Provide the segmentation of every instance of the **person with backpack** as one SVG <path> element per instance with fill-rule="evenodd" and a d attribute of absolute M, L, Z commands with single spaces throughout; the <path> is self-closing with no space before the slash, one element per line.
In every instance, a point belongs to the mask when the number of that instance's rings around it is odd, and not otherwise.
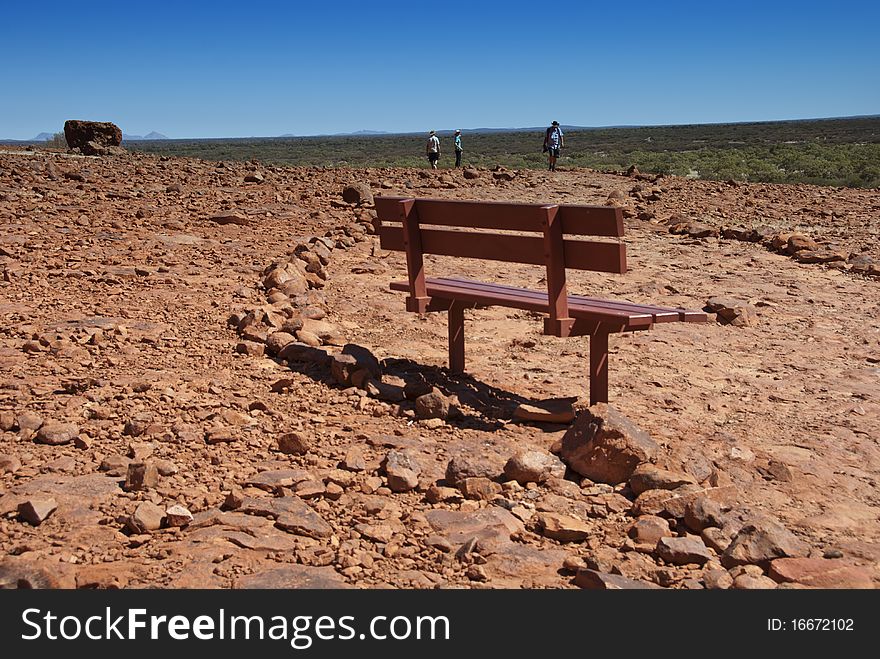
<path fill-rule="evenodd" d="M 553 121 L 550 127 L 547 128 L 544 140 L 543 151 L 549 154 L 549 162 L 548 171 L 555 171 L 556 162 L 564 145 L 564 136 L 558 121 Z"/>
<path fill-rule="evenodd" d="M 455 167 L 457 168 L 461 167 L 462 152 L 463 152 L 461 136 L 461 130 L 456 129 L 454 136 L 455 162 Z"/>
<path fill-rule="evenodd" d="M 427 153 L 427 157 L 432 169 L 437 169 L 437 165 L 440 155 L 440 146 L 439 139 L 436 135 L 434 130 L 430 130 L 429 137 L 426 147 Z"/>

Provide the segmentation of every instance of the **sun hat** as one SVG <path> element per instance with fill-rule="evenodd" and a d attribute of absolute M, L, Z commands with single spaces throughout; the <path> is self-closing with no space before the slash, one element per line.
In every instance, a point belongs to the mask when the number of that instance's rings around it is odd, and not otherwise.
<path fill-rule="evenodd" d="M 432 129 L 429 133 L 430 135 L 434 135 L 435 133 L 434 129 L 433 131 Z"/>
<path fill-rule="evenodd" d="M 461 133 L 461 130 L 460 129 L 456 129 L 455 132 L 457 134 Z"/>
<path fill-rule="evenodd" d="M 559 124 L 559 122 L 554 120 L 551 125 L 556 126 L 560 125 Z"/>

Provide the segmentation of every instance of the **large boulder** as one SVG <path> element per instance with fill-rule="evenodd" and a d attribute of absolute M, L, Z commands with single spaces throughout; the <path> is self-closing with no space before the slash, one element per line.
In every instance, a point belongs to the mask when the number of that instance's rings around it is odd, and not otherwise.
<path fill-rule="evenodd" d="M 108 155 L 121 152 L 122 132 L 120 128 L 111 122 L 100 122 L 76 120 L 67 120 L 64 125 L 64 135 L 70 149 L 79 149 L 84 155 Z"/>
<path fill-rule="evenodd" d="M 637 427 L 634 423 L 607 403 L 599 403 L 582 411 L 562 439 L 560 457 L 576 472 L 594 481 L 610 484 L 617 484 L 628 480 L 638 465 L 649 461 L 657 455 L 659 448 L 646 432 Z"/>
<path fill-rule="evenodd" d="M 356 183 L 345 186 L 342 195 L 344 201 L 348 203 L 363 204 L 372 204 L 374 201 L 370 186 L 364 183 Z"/>

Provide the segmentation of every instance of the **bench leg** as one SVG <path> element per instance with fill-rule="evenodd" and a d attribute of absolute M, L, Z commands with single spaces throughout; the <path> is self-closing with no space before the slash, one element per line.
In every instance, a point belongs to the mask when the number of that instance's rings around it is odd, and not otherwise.
<path fill-rule="evenodd" d="M 454 373 L 463 373 L 465 368 L 465 348 L 464 325 L 464 306 L 461 302 L 452 301 L 448 310 L 449 361 L 449 368 Z"/>
<path fill-rule="evenodd" d="M 598 331 L 590 335 L 589 357 L 590 363 L 589 373 L 590 381 L 590 404 L 593 405 L 600 402 L 608 402 L 608 332 Z"/>

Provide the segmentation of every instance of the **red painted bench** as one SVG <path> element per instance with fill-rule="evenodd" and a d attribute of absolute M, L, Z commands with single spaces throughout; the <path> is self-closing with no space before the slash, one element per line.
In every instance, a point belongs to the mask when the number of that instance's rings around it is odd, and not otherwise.
<path fill-rule="evenodd" d="M 566 284 L 566 268 L 623 274 L 626 270 L 623 217 L 620 209 L 603 206 L 568 205 L 380 197 L 374 198 L 381 248 L 406 252 L 408 282 L 391 282 L 391 289 L 408 292 L 406 307 L 410 312 L 448 311 L 449 365 L 453 372 L 464 372 L 465 362 L 463 309 L 479 306 L 502 306 L 546 313 L 544 334 L 561 337 L 590 335 L 590 403 L 608 402 L 608 334 L 651 329 L 656 322 L 706 322 L 704 312 L 651 306 L 568 294 Z M 431 254 L 546 266 L 547 290 L 534 290 L 457 278 L 427 278 L 422 255 Z M 589 239 L 573 239 L 565 236 L 589 236 Z M 492 229 L 517 233 L 492 233 Z"/>

